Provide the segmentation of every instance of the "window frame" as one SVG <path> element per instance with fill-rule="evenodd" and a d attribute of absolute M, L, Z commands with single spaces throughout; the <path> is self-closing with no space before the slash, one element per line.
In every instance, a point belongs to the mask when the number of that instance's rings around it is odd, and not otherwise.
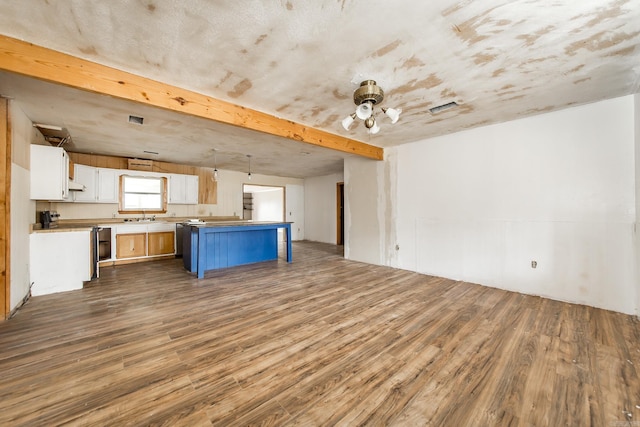
<path fill-rule="evenodd" d="M 123 174 L 119 176 L 119 201 L 118 214 L 163 214 L 167 212 L 168 194 L 168 181 L 166 177 L 139 175 L 131 175 Z M 124 182 L 127 177 L 159 180 L 161 184 L 161 207 L 158 209 L 124 209 L 124 203 L 125 192 L 124 189 Z M 157 193 L 149 193 L 153 195 Z"/>

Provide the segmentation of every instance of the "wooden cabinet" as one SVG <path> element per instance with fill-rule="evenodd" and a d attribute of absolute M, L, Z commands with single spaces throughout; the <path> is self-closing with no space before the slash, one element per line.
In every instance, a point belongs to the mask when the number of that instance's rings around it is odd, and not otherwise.
<path fill-rule="evenodd" d="M 110 227 L 112 235 L 112 248 L 115 244 L 115 260 L 135 258 L 152 259 L 153 257 L 171 255 L 175 253 L 175 235 L 176 225 L 173 223 L 157 222 L 159 223 L 141 223 L 121 224 Z"/>
<path fill-rule="evenodd" d="M 133 233 L 129 234 L 116 234 L 116 258 L 120 259 L 125 258 L 142 257 L 146 256 L 146 233 Z"/>
<path fill-rule="evenodd" d="M 167 255 L 175 253 L 175 231 L 165 231 L 163 232 L 148 232 L 148 256 L 163 255 Z"/>
<path fill-rule="evenodd" d="M 30 150 L 30 198 L 34 200 L 40 200 L 63 201 L 68 200 L 69 196 L 68 184 L 69 182 L 69 158 L 66 152 L 62 148 L 49 146 L 37 145 L 31 145 Z"/>

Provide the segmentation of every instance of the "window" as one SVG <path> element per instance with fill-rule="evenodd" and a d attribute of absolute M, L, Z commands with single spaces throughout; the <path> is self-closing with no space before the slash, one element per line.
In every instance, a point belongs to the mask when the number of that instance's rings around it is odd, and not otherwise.
<path fill-rule="evenodd" d="M 166 178 L 160 177 L 145 177 L 139 176 L 121 175 L 120 180 L 120 204 L 119 209 L 121 213 L 165 213 L 167 204 L 166 189 Z"/>

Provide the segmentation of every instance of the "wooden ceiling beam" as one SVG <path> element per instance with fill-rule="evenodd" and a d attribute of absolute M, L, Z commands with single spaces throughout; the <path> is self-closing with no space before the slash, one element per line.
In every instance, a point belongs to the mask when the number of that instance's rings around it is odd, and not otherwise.
<path fill-rule="evenodd" d="M 89 61 L 63 53 L 5 36 L 0 34 L 0 69 L 54 83 L 99 94 L 106 95 L 212 120 L 343 152 L 349 153 L 377 160 L 383 160 L 383 149 L 378 147 L 330 133 L 204 95 Z"/>

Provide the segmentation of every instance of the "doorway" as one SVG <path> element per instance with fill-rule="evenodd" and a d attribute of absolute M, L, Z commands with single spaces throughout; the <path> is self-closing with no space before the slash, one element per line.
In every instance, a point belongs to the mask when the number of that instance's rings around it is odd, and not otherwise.
<path fill-rule="evenodd" d="M 284 187 L 247 184 L 243 184 L 243 219 L 255 221 L 284 221 L 285 217 L 285 194 Z M 283 229 L 279 229 L 279 242 L 284 239 Z"/>
<path fill-rule="evenodd" d="M 337 208 L 336 215 L 337 233 L 336 244 L 340 246 L 344 245 L 344 182 L 337 182 L 336 199 L 336 204 Z"/>

